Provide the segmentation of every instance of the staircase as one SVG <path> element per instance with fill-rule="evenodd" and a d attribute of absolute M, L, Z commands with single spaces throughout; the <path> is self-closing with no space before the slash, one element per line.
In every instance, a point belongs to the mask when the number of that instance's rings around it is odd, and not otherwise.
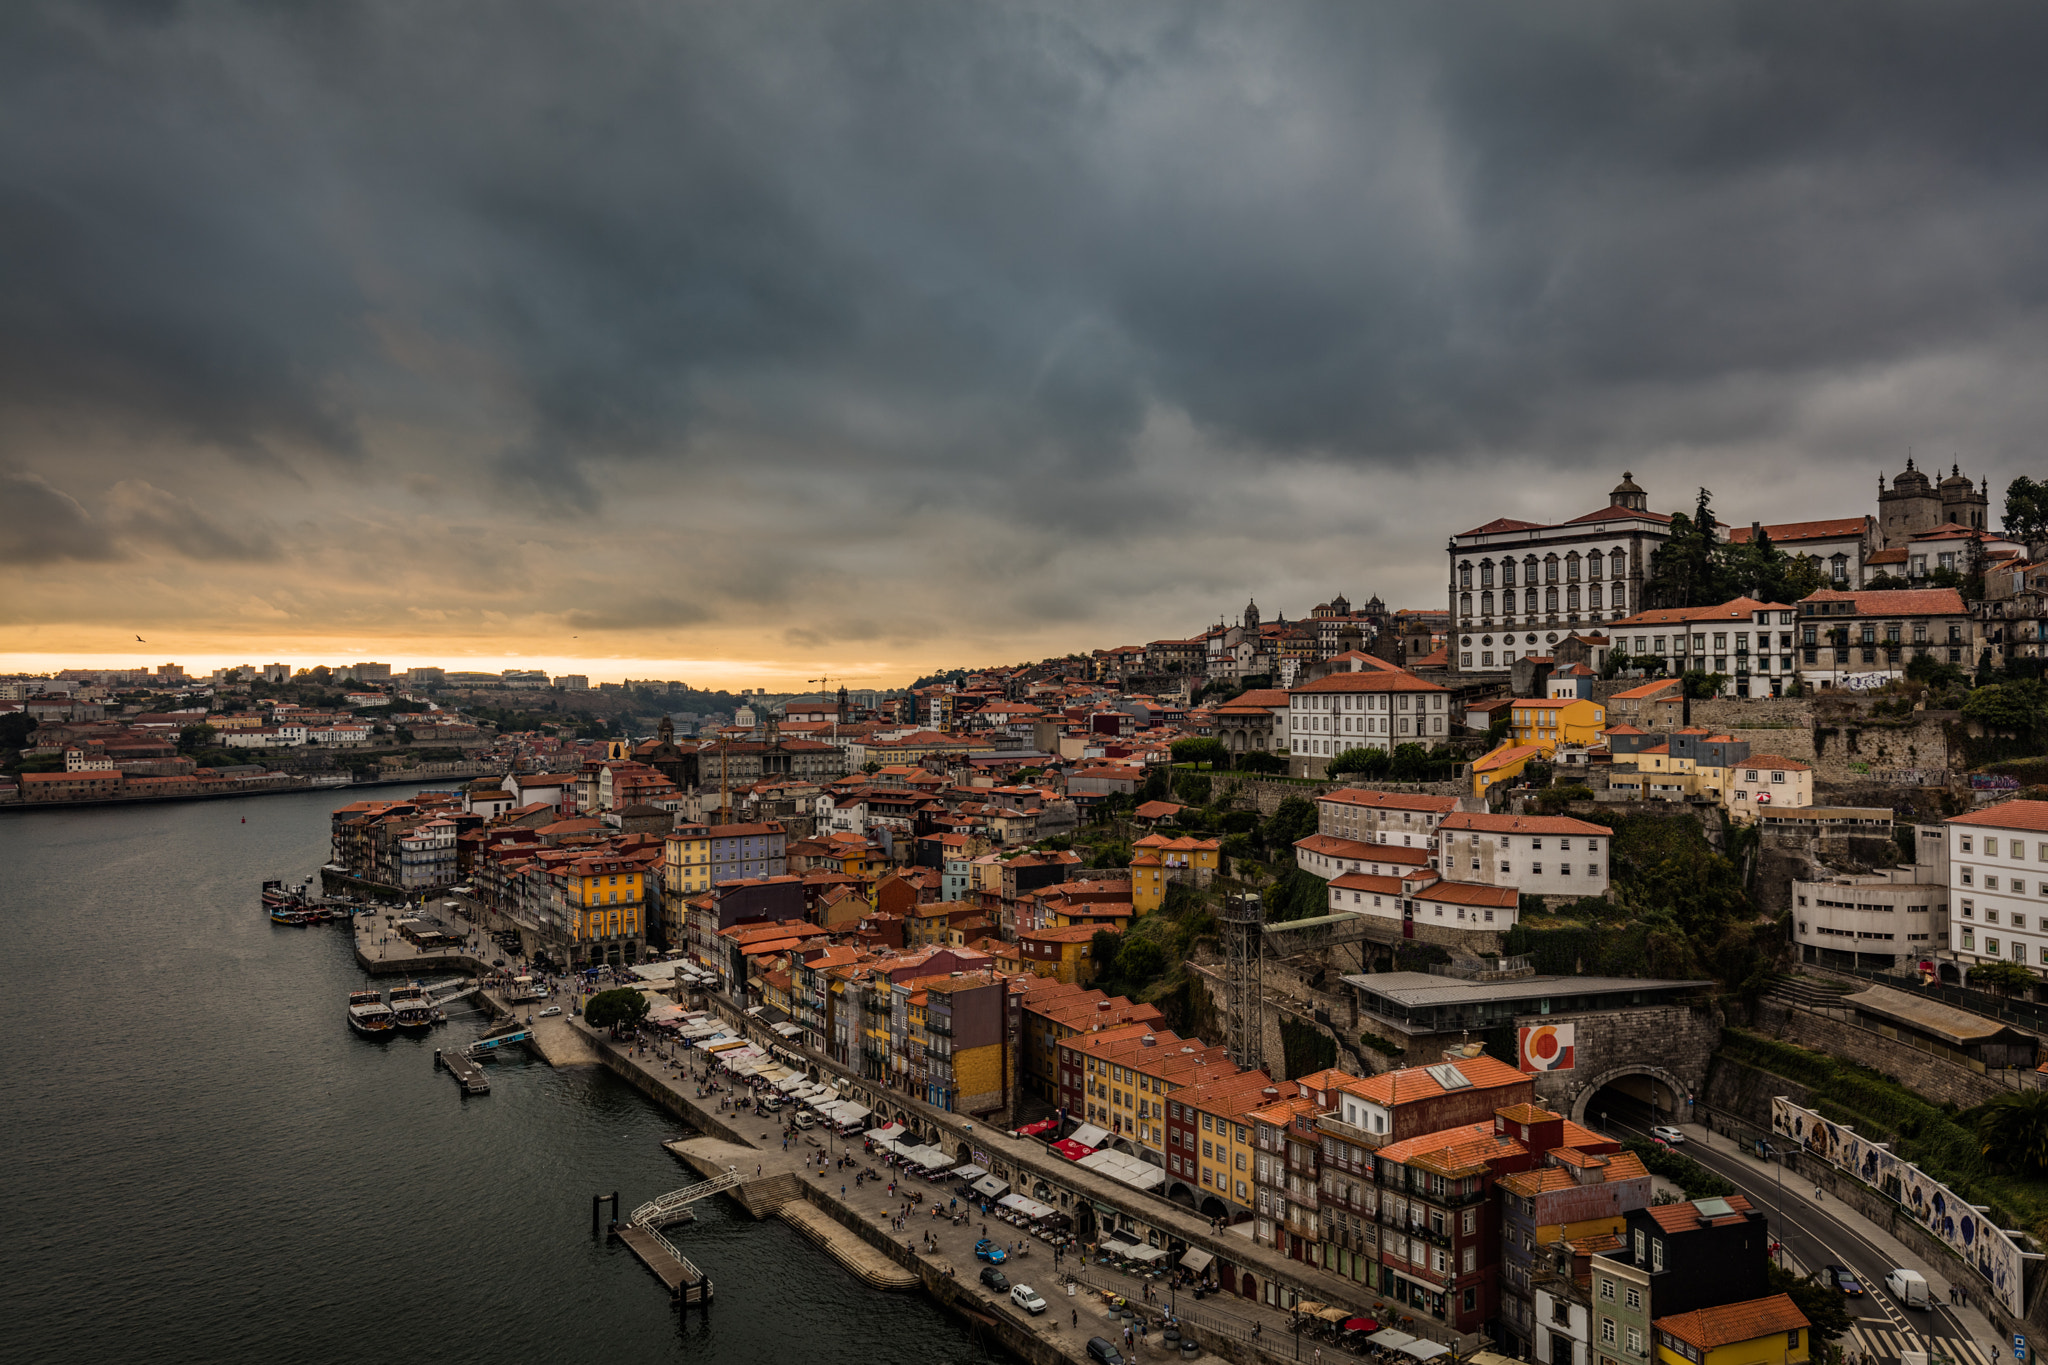
<path fill-rule="evenodd" d="M 1766 993 L 1768 999 L 1794 1007 L 1818 1011 L 1837 1011 L 1845 1009 L 1844 997 L 1853 988 L 1831 982 L 1822 982 L 1806 977 L 1784 976 L 1774 980 Z"/>
<path fill-rule="evenodd" d="M 758 1219 L 771 1217 L 778 1213 L 786 1203 L 803 1198 L 801 1177 L 793 1173 L 784 1173 L 769 1177 L 756 1178 L 742 1183 L 735 1192 L 751 1214 Z"/>

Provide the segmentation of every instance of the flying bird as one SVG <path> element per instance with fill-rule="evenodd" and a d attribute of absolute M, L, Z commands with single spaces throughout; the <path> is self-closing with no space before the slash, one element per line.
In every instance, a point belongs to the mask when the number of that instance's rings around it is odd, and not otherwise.
<path fill-rule="evenodd" d="M 135 637 L 138 642 L 147 642 L 140 636 L 138 635 Z"/>

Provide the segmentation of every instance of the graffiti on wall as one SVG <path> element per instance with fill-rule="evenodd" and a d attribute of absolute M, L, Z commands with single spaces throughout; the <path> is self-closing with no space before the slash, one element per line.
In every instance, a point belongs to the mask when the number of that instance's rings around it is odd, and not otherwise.
<path fill-rule="evenodd" d="M 1772 1127 L 1777 1133 L 1895 1201 L 1985 1278 L 1996 1298 L 2017 1318 L 2025 1315 L 2022 1249 L 1973 1205 L 1913 1165 L 1809 1109 L 1777 1096 L 1772 1103 Z"/>

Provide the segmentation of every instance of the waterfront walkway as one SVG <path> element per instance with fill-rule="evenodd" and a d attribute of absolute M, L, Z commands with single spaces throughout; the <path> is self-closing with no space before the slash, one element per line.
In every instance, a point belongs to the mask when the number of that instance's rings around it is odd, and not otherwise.
<path fill-rule="evenodd" d="M 929 1212 L 935 1199 L 953 1213 L 954 1186 L 913 1179 L 889 1188 L 896 1173 L 855 1139 L 850 1142 L 821 1130 L 799 1134 L 785 1147 L 779 1119 L 715 1108 L 731 1091 L 697 1097 L 700 1075 L 727 1086 L 701 1054 L 652 1042 L 614 1044 L 613 1056 L 664 1093 L 669 1107 L 686 1116 L 696 1112 L 734 1130 L 740 1143 L 700 1136 L 666 1144 L 673 1153 L 707 1178 L 736 1166 L 754 1188 L 776 1186 L 791 1178 L 806 1186 L 818 1220 L 830 1220 L 834 1207 L 849 1212 L 877 1236 L 901 1245 L 912 1263 L 963 1288 L 984 1313 L 1002 1316 L 1073 1358 L 1082 1358 L 1088 1336 L 1105 1335 L 1123 1349 L 1122 1331 L 1129 1323 L 1110 1303 L 1111 1296 L 1122 1296 L 1151 1329 L 1125 1355 L 1160 1361 L 1181 1355 L 1157 1330 L 1170 1305 L 1185 1324 L 1231 1343 L 1235 1357 L 1280 1362 L 1294 1360 L 1293 1313 L 1226 1293 L 1195 1300 L 1189 1292 L 1170 1290 L 1166 1278 L 1147 1279 L 1103 1264 L 1086 1264 L 1077 1247 L 1062 1255 L 1021 1229 L 976 1213 L 963 1225 Z M 1010 1282 L 1032 1285 L 1053 1307 L 1039 1318 L 1026 1318 L 1006 1296 L 981 1287 L 974 1246 L 986 1235 L 1013 1251 L 1030 1248 L 1001 1266 Z M 1311 1363 L 1327 1350 L 1331 1365 L 1356 1357 L 1331 1345 L 1302 1340 L 1299 1359 Z M 1259 1268 L 1262 1249 L 1227 1231 L 1233 1260 Z M 797 1201 L 758 1211 L 752 1189 L 742 1188 L 736 1195 L 760 1216 L 797 1209 Z M 1368 1317 L 1382 1296 L 1367 1294 L 1362 1305 Z M 855 1175 L 871 1171 L 877 1178 L 857 1181 Z M 877 1260 L 901 1266 L 869 1248 Z M 911 1205 L 912 1191 L 924 1197 Z"/>

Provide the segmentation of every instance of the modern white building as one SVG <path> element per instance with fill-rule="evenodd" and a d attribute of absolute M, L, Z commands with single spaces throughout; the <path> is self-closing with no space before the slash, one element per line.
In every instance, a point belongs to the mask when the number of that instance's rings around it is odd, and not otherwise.
<path fill-rule="evenodd" d="M 1950 955 L 1965 969 L 1976 961 L 2007 960 L 2038 970 L 2048 965 L 2048 802 L 2012 800 L 1945 820 L 1947 835 Z"/>

